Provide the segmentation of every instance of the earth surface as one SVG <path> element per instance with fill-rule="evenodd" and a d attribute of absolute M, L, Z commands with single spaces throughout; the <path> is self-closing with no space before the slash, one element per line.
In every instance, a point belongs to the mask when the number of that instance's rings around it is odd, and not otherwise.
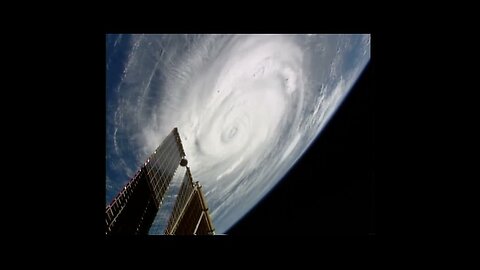
<path fill-rule="evenodd" d="M 110 202 L 173 128 L 178 127 L 194 180 L 200 182 L 210 210 L 211 217 L 217 233 L 224 233 L 244 216 L 281 180 L 313 142 L 349 92 L 370 59 L 370 34 L 338 35 L 133 35 L 115 34 L 106 37 L 106 205 Z"/>

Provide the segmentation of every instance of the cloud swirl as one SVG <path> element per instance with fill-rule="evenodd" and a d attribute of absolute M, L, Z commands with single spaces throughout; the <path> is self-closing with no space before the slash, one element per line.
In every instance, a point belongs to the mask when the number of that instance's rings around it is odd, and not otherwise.
<path fill-rule="evenodd" d="M 178 127 L 193 176 L 203 187 L 217 232 L 224 232 L 261 199 L 283 176 L 313 141 L 353 84 L 370 58 L 370 35 L 139 35 L 128 37 L 128 55 L 118 85 L 107 94 L 107 171 L 122 173 L 130 176 L 173 128 Z"/>

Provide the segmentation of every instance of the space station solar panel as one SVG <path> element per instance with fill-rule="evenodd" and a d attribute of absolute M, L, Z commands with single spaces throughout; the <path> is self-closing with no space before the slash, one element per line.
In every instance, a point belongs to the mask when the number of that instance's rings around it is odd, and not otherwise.
<path fill-rule="evenodd" d="M 174 232 L 174 228 L 177 224 L 182 213 L 187 204 L 190 197 L 194 189 L 193 182 L 191 176 L 190 169 L 187 167 L 182 183 L 179 190 L 177 198 L 175 203 L 164 234 L 171 234 Z"/>
<path fill-rule="evenodd" d="M 189 167 L 188 166 L 175 204 L 166 229 L 165 234 L 185 235 L 200 234 L 213 234 L 214 230 L 213 225 L 208 214 L 208 208 L 202 192 L 201 187 L 198 183 L 194 183 Z"/>
<path fill-rule="evenodd" d="M 149 180 L 149 185 L 154 195 L 155 204 L 159 207 L 162 201 L 166 191 L 182 159 L 185 155 L 181 143 L 177 128 L 174 128 L 172 131 L 164 140 L 147 161 L 145 165 Z"/>
<path fill-rule="evenodd" d="M 106 209 L 106 234 L 147 234 L 156 216 L 168 188 L 180 163 L 186 156 L 176 127 L 171 132 L 137 172 Z M 186 171 L 171 215 L 164 234 L 214 234 L 213 225 L 208 214 L 208 210 L 199 182 L 194 183 L 190 168 L 186 167 Z M 185 161 L 183 166 L 187 166 Z"/>

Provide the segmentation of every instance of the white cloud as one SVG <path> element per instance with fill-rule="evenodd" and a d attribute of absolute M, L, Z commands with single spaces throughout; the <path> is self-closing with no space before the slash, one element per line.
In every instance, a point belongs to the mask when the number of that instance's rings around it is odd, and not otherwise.
<path fill-rule="evenodd" d="M 353 81 L 347 75 L 338 73 L 343 67 L 342 55 L 332 55 L 339 48 L 347 49 L 348 36 L 327 36 L 317 35 L 305 37 L 301 35 L 241 35 L 237 36 L 219 35 L 200 36 L 168 35 L 161 36 L 139 35 L 132 38 L 132 46 L 118 95 L 119 105 L 115 113 L 114 145 L 116 153 L 123 155 L 126 149 L 135 149 L 133 155 L 139 162 L 155 149 L 173 127 L 178 127 L 194 178 L 202 184 L 211 208 L 212 214 L 220 232 L 227 229 L 239 215 L 243 214 L 282 177 L 316 136 L 348 91 Z M 323 63 L 332 63 L 332 65 L 318 68 L 325 76 L 305 76 L 311 72 L 305 67 L 313 52 L 321 54 Z M 326 92 L 330 93 L 318 99 L 319 91 L 308 87 L 319 84 L 310 82 L 322 78 L 322 95 Z M 127 146 L 118 144 L 118 133 L 129 138 Z M 120 156 L 124 169 L 130 176 L 134 173 Z M 322 42 L 322 50 L 318 50 L 315 41 Z M 249 180 L 243 179 L 251 174 Z M 305 48 L 309 44 L 315 47 Z M 307 43 L 302 38 L 309 38 Z"/>

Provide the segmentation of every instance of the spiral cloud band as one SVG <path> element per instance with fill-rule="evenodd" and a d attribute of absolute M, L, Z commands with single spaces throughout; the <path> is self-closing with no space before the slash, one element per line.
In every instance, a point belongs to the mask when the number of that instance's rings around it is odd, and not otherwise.
<path fill-rule="evenodd" d="M 136 35 L 132 36 L 119 35 L 107 37 L 107 201 L 120 188 L 173 128 L 178 127 L 194 179 L 202 184 L 216 230 L 221 233 L 227 230 L 256 204 L 289 170 L 316 137 L 350 89 L 370 58 L 370 35 Z M 114 70 L 115 58 L 123 59 L 119 70 Z"/>

